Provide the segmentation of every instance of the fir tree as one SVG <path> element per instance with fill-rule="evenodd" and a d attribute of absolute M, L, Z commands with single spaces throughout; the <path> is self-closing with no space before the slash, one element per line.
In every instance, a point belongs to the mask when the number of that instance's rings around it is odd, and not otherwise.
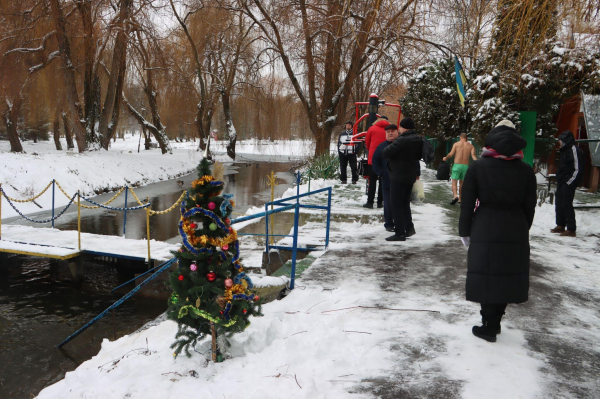
<path fill-rule="evenodd" d="M 401 101 L 403 115 L 410 117 L 414 120 L 419 132 L 429 137 L 445 140 L 457 137 L 462 133 L 468 131 L 468 122 L 466 109 L 462 107 L 456 88 L 454 58 L 435 59 L 430 64 L 419 67 L 414 77 L 409 80 L 406 95 Z"/>
<path fill-rule="evenodd" d="M 174 356 L 179 355 L 183 349 L 187 356 L 191 356 L 190 350 L 207 335 L 212 335 L 214 346 L 217 335 L 223 334 L 228 335 L 244 330 L 250 323 L 248 318 L 253 315 L 260 316 L 259 297 L 251 292 L 253 286 L 240 261 L 239 244 L 236 231 L 230 225 L 230 217 L 234 203 L 229 194 L 220 195 L 225 184 L 212 176 L 209 161 L 203 159 L 198 167 L 198 178 L 192 184 L 188 199 L 182 203 L 179 230 L 183 243 L 179 251 L 174 253 L 178 260 L 178 267 L 170 274 L 170 282 L 173 292 L 169 300 L 168 317 L 178 323 L 178 330 L 175 341 L 171 347 L 175 350 Z"/>

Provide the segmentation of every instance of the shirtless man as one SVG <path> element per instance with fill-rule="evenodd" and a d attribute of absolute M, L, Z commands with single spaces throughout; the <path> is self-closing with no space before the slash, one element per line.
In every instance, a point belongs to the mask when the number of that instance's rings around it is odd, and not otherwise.
<path fill-rule="evenodd" d="M 460 136 L 460 141 L 454 144 L 450 153 L 442 159 L 445 161 L 454 156 L 454 163 L 451 176 L 452 180 L 452 190 L 454 196 L 451 205 L 461 202 L 462 196 L 462 181 L 464 180 L 469 164 L 469 155 L 474 159 L 472 160 L 477 160 L 475 153 L 475 147 L 468 142 L 466 133 L 462 133 Z M 460 189 L 457 187 L 460 180 Z"/>

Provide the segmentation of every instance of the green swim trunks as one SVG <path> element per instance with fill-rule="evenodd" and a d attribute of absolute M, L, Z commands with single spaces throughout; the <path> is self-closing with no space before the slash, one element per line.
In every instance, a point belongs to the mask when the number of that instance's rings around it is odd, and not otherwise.
<path fill-rule="evenodd" d="M 460 164 L 455 163 L 452 168 L 451 178 L 454 180 L 464 180 L 468 167 L 468 165 Z"/>

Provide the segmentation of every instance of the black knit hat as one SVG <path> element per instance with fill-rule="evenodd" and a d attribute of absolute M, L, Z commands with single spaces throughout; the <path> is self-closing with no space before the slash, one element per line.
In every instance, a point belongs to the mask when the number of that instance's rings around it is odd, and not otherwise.
<path fill-rule="evenodd" d="M 413 119 L 408 117 L 406 117 L 402 119 L 399 126 L 405 129 L 411 130 L 415 129 L 415 125 Z"/>
<path fill-rule="evenodd" d="M 398 127 L 394 124 L 390 124 L 388 125 L 383 129 L 387 131 L 388 130 L 398 130 Z"/>
<path fill-rule="evenodd" d="M 349 125 L 353 126 L 353 123 L 350 121 L 348 121 L 344 124 L 346 125 L 351 124 Z"/>

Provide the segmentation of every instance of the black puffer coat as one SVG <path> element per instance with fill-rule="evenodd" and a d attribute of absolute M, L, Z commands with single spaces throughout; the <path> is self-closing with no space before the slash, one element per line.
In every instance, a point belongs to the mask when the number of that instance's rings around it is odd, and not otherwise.
<path fill-rule="evenodd" d="M 521 303 L 527 301 L 529 285 L 529 259 L 530 255 L 529 232 L 534 217 L 536 202 L 536 178 L 531 167 L 519 159 L 507 160 L 490 157 L 484 157 L 470 164 L 464 181 L 459 226 L 459 236 L 471 238 L 468 254 L 468 268 L 466 286 L 466 300 L 488 304 Z M 492 129 L 485 140 L 485 145 L 506 156 L 511 156 L 526 146 L 526 142 L 513 128 L 502 126 Z M 474 210 L 478 198 L 480 207 Z"/>
<path fill-rule="evenodd" d="M 560 149 L 560 157 L 559 166 L 556 175 L 557 183 L 577 187 L 583 182 L 583 174 L 585 166 L 583 160 L 583 153 L 581 149 L 575 145 L 575 139 L 573 133 L 569 129 L 560 134 L 558 138 L 562 141 L 563 145 Z"/>
<path fill-rule="evenodd" d="M 420 165 L 419 161 L 422 153 L 422 138 L 413 130 L 408 130 L 403 133 L 384 149 L 382 153 L 384 159 L 388 159 L 387 165 L 391 181 L 413 185 L 420 173 Z"/>

